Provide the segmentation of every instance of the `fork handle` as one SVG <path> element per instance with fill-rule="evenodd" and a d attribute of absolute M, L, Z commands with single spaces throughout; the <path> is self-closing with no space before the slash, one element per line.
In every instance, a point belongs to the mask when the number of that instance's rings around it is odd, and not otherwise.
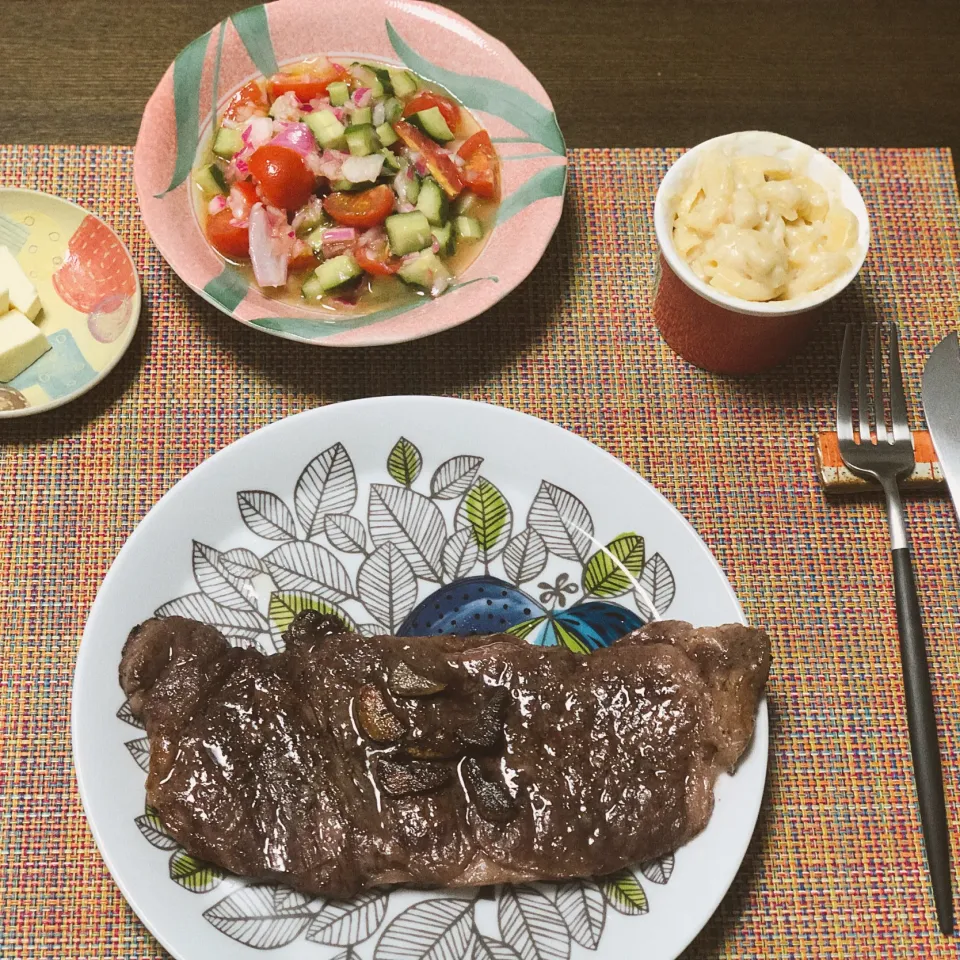
<path fill-rule="evenodd" d="M 914 772 L 924 840 L 940 929 L 946 935 L 952 935 L 954 924 L 950 863 L 950 846 L 945 804 L 938 736 L 921 618 L 910 549 L 902 547 L 892 550 L 892 558 L 905 697 Z"/>

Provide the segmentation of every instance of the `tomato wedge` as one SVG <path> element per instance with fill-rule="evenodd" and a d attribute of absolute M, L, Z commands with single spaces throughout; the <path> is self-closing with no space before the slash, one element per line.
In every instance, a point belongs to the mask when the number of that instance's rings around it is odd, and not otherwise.
<path fill-rule="evenodd" d="M 455 134 L 460 122 L 460 109 L 458 104 L 449 98 L 429 91 L 421 91 L 405 104 L 402 114 L 403 117 L 408 117 L 418 112 L 433 107 L 437 107 L 451 131 Z"/>
<path fill-rule="evenodd" d="M 480 130 L 467 139 L 461 146 L 457 154 L 466 162 L 462 172 L 463 179 L 468 187 L 479 196 L 499 201 L 500 197 L 500 168 L 496 152 L 489 135 L 486 130 Z"/>
<path fill-rule="evenodd" d="M 324 210 L 338 223 L 348 226 L 369 228 L 380 224 L 392 213 L 394 205 L 394 193 L 388 185 L 380 185 L 371 189 L 356 193 L 346 192 L 337 192 L 329 194 L 323 201 Z"/>
<path fill-rule="evenodd" d="M 432 175 L 450 198 L 454 198 L 462 191 L 464 184 L 456 165 L 449 155 L 440 148 L 431 138 L 402 119 L 394 123 L 394 130 L 409 149 L 419 152 L 423 157 Z"/>
<path fill-rule="evenodd" d="M 232 120 L 245 119 L 257 113 L 265 115 L 269 104 L 267 96 L 261 84 L 255 80 L 251 80 L 231 97 L 223 114 L 223 119 Z"/>
<path fill-rule="evenodd" d="M 315 186 L 315 177 L 300 154 L 288 147 L 274 144 L 266 144 L 254 151 L 249 161 L 250 171 L 258 183 L 264 199 L 273 206 L 294 211 L 305 204 L 312 194 Z"/>
<path fill-rule="evenodd" d="M 207 219 L 206 230 L 208 240 L 215 249 L 223 255 L 231 259 L 242 259 L 249 256 L 249 233 L 248 228 L 245 224 L 241 226 L 234 219 L 231 210 L 227 208 L 215 214 L 209 215 Z"/>
<path fill-rule="evenodd" d="M 369 274 L 381 276 L 390 276 L 396 274 L 403 262 L 401 257 L 390 256 L 386 236 L 378 238 L 371 243 L 364 243 L 358 244 L 354 251 L 354 256 L 359 266 Z"/>
<path fill-rule="evenodd" d="M 293 92 L 301 102 L 306 103 L 315 98 L 324 96 L 330 83 L 350 77 L 349 72 L 338 64 L 329 62 L 318 66 L 310 72 L 287 73 L 283 72 L 275 74 L 268 80 L 268 88 L 271 98 L 274 99 L 288 92 Z"/>

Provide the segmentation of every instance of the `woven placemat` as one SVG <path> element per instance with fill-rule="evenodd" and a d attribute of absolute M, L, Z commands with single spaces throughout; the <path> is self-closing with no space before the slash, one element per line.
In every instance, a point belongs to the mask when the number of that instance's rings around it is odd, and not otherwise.
<path fill-rule="evenodd" d="M 107 568 L 141 516 L 175 481 L 226 443 L 272 420 L 325 402 L 396 393 L 445 394 L 496 402 L 551 420 L 601 445 L 654 483 L 693 523 L 729 574 L 751 621 L 771 629 L 775 660 L 769 691 L 772 747 L 767 795 L 756 835 L 733 889 L 686 957 L 956 957 L 956 947 L 934 934 L 936 924 L 925 872 L 910 765 L 883 512 L 876 497 L 825 501 L 814 472 L 814 437 L 832 421 L 842 321 L 869 317 L 900 322 L 914 427 L 920 427 L 919 383 L 922 360 L 957 318 L 960 212 L 950 154 L 940 150 L 830 150 L 861 187 L 873 218 L 874 240 L 861 280 L 831 305 L 813 341 L 787 368 L 748 381 L 710 376 L 679 361 L 662 343 L 649 317 L 655 246 L 651 214 L 656 185 L 678 150 L 572 150 L 568 204 L 557 236 L 531 278 L 488 314 L 443 335 L 397 347 L 348 351 L 313 349 L 266 336 L 220 315 L 174 277 L 144 232 L 134 199 L 130 147 L 0 147 L 0 185 L 36 187 L 78 201 L 114 226 L 139 264 L 146 304 L 140 330 L 126 359 L 98 388 L 65 408 L 0 427 L 0 956 L 29 960 L 162 957 L 163 952 L 126 906 L 93 844 L 79 803 L 69 751 L 69 701 L 72 670 L 84 619 Z M 955 863 L 960 863 L 960 646 L 960 532 L 947 500 L 924 498 L 908 502 L 939 715 Z"/>

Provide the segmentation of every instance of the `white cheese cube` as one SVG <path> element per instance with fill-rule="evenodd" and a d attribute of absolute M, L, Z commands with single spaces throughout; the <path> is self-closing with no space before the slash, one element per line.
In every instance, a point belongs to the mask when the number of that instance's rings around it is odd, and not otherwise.
<path fill-rule="evenodd" d="M 5 246 L 0 245 L 0 286 L 8 288 L 10 305 L 31 320 L 35 320 L 41 310 L 41 303 L 36 289 L 23 270 L 11 251 Z"/>
<path fill-rule="evenodd" d="M 50 345 L 46 338 L 30 320 L 20 311 L 14 310 L 0 316 L 0 381 L 9 382 L 26 369 L 50 349 Z"/>
<path fill-rule="evenodd" d="M 0 315 L 6 312 L 10 309 L 9 294 L 8 287 L 2 283 L 0 283 Z"/>

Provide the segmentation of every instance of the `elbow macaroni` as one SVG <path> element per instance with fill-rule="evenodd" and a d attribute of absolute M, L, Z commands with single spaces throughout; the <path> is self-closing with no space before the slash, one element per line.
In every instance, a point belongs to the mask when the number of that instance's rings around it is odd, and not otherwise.
<path fill-rule="evenodd" d="M 678 251 L 701 279 L 724 293 L 754 302 L 794 298 L 820 289 L 851 266 L 851 254 L 857 242 L 858 220 L 840 201 L 830 199 L 823 187 L 781 158 L 770 156 L 732 156 L 719 149 L 703 153 L 685 189 L 674 200 L 673 240 Z"/>

